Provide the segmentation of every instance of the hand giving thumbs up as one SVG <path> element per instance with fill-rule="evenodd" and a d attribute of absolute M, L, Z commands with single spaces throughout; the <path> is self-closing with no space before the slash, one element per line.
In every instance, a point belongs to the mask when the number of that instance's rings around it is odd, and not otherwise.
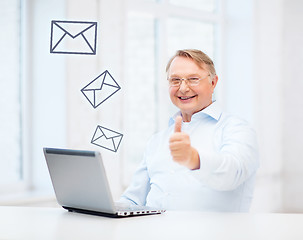
<path fill-rule="evenodd" d="M 177 116 L 175 120 L 175 125 L 174 132 L 170 138 L 169 141 L 169 146 L 172 157 L 174 161 L 191 169 L 196 169 L 200 167 L 200 164 L 198 152 L 191 146 L 190 138 L 188 134 L 184 132 L 182 132 L 182 118 L 181 116 Z"/>

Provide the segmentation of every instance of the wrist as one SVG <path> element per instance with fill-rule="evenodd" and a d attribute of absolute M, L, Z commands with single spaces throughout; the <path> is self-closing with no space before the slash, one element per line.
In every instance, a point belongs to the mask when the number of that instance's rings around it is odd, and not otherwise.
<path fill-rule="evenodd" d="M 191 147 L 191 156 L 190 163 L 188 167 L 192 170 L 195 170 L 200 169 L 200 161 L 199 154 L 195 148 Z"/>

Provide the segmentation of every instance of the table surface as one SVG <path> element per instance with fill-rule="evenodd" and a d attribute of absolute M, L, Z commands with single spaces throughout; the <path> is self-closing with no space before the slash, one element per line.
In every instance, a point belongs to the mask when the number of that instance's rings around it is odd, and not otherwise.
<path fill-rule="evenodd" d="M 164 214 L 116 219 L 77 213 L 72 213 L 60 208 L 15 207 L 0 207 L 0 239 L 64 239 L 107 239 L 105 240 L 117 239 L 121 240 L 126 239 L 136 240 L 149 239 L 196 239 L 245 240 L 272 239 L 277 240 L 281 239 L 290 240 L 303 239 L 303 214 L 261 214 L 239 213 L 212 213 L 176 211 L 168 211 Z"/>

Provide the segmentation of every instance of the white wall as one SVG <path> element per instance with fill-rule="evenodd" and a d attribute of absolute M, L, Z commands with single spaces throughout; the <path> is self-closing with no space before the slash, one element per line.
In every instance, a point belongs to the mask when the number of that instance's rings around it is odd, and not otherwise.
<path fill-rule="evenodd" d="M 259 139 L 260 159 L 261 166 L 257 177 L 255 198 L 253 210 L 260 211 L 281 211 L 283 202 L 282 195 L 282 171 L 283 155 L 282 137 L 283 132 L 282 127 L 283 114 L 282 99 L 282 59 L 281 50 L 283 47 L 283 0 L 272 0 L 262 1 L 256 0 L 254 6 L 254 78 L 255 100 L 255 115 L 256 127 Z"/>
<path fill-rule="evenodd" d="M 303 91 L 302 66 L 303 53 L 301 45 L 303 38 L 302 16 L 303 2 L 294 0 L 269 0 L 265 1 L 257 0 L 254 6 L 255 29 L 254 40 L 254 85 L 256 90 L 255 99 L 255 116 L 259 138 L 261 166 L 258 176 L 253 210 L 257 211 L 290 212 L 303 212 L 303 190 L 301 186 L 303 179 L 303 167 L 301 147 L 303 128 L 301 124 L 303 117 L 302 111 L 303 103 L 301 92 Z"/>
<path fill-rule="evenodd" d="M 285 0 L 283 3 L 284 16 L 283 27 L 283 38 L 282 59 L 283 63 L 282 68 L 282 86 L 283 90 L 281 98 L 282 98 L 283 114 L 283 131 L 282 148 L 284 145 L 283 152 L 283 166 L 282 164 L 283 174 L 282 176 L 283 180 L 282 188 L 283 196 L 283 210 L 289 212 L 303 212 L 303 189 L 302 185 L 303 179 L 303 155 L 302 151 L 303 121 L 303 71 L 303 49 L 302 45 L 303 39 L 303 2 L 299 0 Z"/>

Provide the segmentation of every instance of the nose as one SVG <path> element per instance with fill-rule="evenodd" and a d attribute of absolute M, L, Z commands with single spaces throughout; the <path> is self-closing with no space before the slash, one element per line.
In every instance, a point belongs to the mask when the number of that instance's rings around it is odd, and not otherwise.
<path fill-rule="evenodd" d="M 181 83 L 179 89 L 180 92 L 184 93 L 190 90 L 189 89 L 187 82 L 185 81 L 187 80 L 185 80 L 181 81 Z"/>

